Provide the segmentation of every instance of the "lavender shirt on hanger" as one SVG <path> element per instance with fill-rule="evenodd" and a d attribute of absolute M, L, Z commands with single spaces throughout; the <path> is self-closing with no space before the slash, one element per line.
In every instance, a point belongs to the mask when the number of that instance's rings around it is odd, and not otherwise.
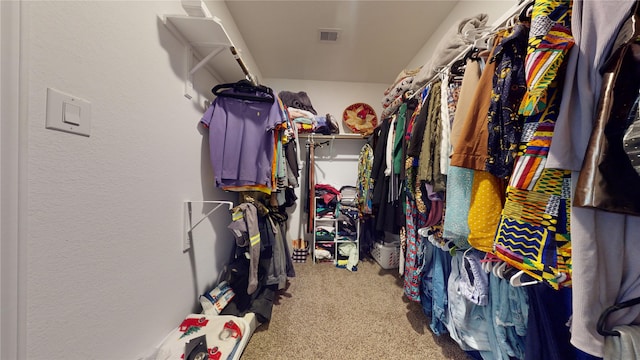
<path fill-rule="evenodd" d="M 276 125 L 283 122 L 278 102 L 269 103 L 218 96 L 207 110 L 200 121 L 209 128 L 209 143 L 211 159 L 217 187 L 254 185 L 259 184 L 271 187 L 271 173 L 274 148 L 274 139 L 273 130 Z"/>

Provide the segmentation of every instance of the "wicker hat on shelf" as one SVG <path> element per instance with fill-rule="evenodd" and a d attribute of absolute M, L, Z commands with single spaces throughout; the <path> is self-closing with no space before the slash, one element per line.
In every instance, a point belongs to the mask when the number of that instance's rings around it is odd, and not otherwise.
<path fill-rule="evenodd" d="M 346 108 L 343 113 L 343 121 L 352 132 L 364 135 L 370 135 L 373 131 L 377 124 L 377 116 L 374 109 L 370 105 L 363 103 L 355 103 Z"/>

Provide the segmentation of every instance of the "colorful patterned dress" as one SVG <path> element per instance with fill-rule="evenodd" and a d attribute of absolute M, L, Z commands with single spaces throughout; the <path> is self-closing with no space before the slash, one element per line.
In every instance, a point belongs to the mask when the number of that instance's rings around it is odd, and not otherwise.
<path fill-rule="evenodd" d="M 507 197 L 494 243 L 494 252 L 500 258 L 538 280 L 543 281 L 555 289 L 561 286 L 570 286 L 571 269 L 570 216 L 571 171 L 544 168 L 552 138 L 561 98 L 562 61 L 574 42 L 570 32 L 570 18 L 571 0 L 560 1 L 538 0 L 534 3 L 533 16 L 526 67 L 527 71 L 528 92 L 522 102 L 521 111 L 527 115 L 513 174 L 507 188 Z"/>

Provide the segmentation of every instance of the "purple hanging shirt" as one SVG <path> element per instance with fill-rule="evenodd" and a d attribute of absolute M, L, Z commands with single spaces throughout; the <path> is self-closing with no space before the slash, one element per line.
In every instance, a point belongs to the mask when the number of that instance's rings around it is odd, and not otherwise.
<path fill-rule="evenodd" d="M 272 103 L 238 99 L 229 97 L 218 96 L 207 110 L 200 121 L 209 128 L 209 136 L 210 156 L 217 187 L 254 185 L 261 184 L 271 188 L 272 161 L 274 150 L 274 137 L 273 130 L 275 126 L 283 121 L 277 100 Z"/>

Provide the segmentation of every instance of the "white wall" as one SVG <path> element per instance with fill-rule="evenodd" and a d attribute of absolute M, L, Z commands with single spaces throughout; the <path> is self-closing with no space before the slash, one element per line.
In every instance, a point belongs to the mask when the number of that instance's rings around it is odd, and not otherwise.
<path fill-rule="evenodd" d="M 405 69 L 413 69 L 423 65 L 429 61 L 432 57 L 438 55 L 433 53 L 437 46 L 451 28 L 455 26 L 463 19 L 471 17 L 481 13 L 488 14 L 488 20 L 487 25 L 491 25 L 517 3 L 515 0 L 496 0 L 490 1 L 464 0 L 459 2 L 442 22 L 440 27 L 436 30 L 425 44 L 409 63 Z"/>
<path fill-rule="evenodd" d="M 381 99 L 388 84 L 338 82 L 280 79 L 264 79 L 263 83 L 278 92 L 285 90 L 294 92 L 306 91 L 314 108 L 319 115 L 332 114 L 340 124 L 340 133 L 350 133 L 344 127 L 342 120 L 342 113 L 349 105 L 361 102 L 366 103 L 373 107 L 379 117 L 381 110 Z M 342 185 L 355 185 L 357 180 L 357 163 L 359 152 L 366 141 L 350 139 L 346 140 L 333 140 L 332 144 L 316 149 L 316 183 L 322 183 L 329 184 L 339 189 Z M 301 197 L 302 186 L 295 191 L 299 199 L 297 206 L 291 210 L 289 225 L 288 240 L 304 237 L 310 239 L 310 235 L 304 236 L 305 217 L 302 211 L 305 200 Z M 299 156 L 301 160 L 301 181 L 306 181 L 304 175 L 306 164 L 304 164 L 306 151 L 304 146 L 307 139 L 301 138 L 299 142 Z"/>
<path fill-rule="evenodd" d="M 23 132 L 20 120 L 22 113 L 20 103 L 21 86 L 19 81 L 20 65 L 20 3 L 13 1 L 1 1 L 0 6 L 0 59 L 0 134 L 0 196 L 2 200 L 0 206 L 0 337 L 0 359 L 18 359 L 18 349 L 23 346 L 25 313 L 22 304 L 24 290 L 20 276 L 23 272 L 24 258 L 20 240 L 19 223 L 24 211 L 23 207 L 19 206 L 20 200 L 24 198 L 24 190 L 19 184 L 25 167 L 19 165 L 23 153 L 20 139 Z"/>
<path fill-rule="evenodd" d="M 341 133 L 349 133 L 349 130 L 344 131 L 342 120 L 342 113 L 349 105 L 360 102 L 369 104 L 376 112 L 379 117 L 382 111 L 381 102 L 384 92 L 390 84 L 323 81 L 307 80 L 279 79 L 266 78 L 262 82 L 273 89 L 276 93 L 282 91 L 306 91 L 318 115 L 323 115 L 329 113 L 336 117 L 340 125 L 340 129 Z"/>
<path fill-rule="evenodd" d="M 221 209 L 196 229 L 194 253 L 182 253 L 183 200 L 228 199 L 233 196 L 214 190 L 206 138 L 199 131 L 197 124 L 204 110 L 198 103 L 183 98 L 183 47 L 160 22 L 159 14 L 185 14 L 178 1 L 24 1 L 23 6 L 23 65 L 29 68 L 29 77 L 21 80 L 28 89 L 27 225 L 26 229 L 27 274 L 26 293 L 27 331 L 26 359 L 134 359 L 148 352 L 189 313 L 200 311 L 196 296 L 214 283 L 222 266 L 229 259 L 233 238 L 225 227 L 231 219 L 227 211 Z M 91 101 L 92 110 L 91 137 L 86 137 L 45 129 L 45 95 L 48 86 Z M 197 74 L 196 87 L 206 94 L 215 82 L 202 71 Z M 194 216 L 198 219 L 203 210 L 196 204 Z"/>

